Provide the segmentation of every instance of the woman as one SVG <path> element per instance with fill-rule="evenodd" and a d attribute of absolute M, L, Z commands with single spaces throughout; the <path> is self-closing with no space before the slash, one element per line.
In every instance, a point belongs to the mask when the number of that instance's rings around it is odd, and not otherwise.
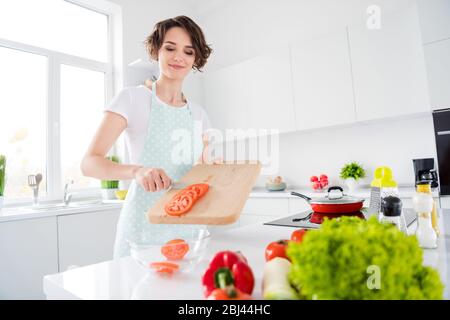
<path fill-rule="evenodd" d="M 187 101 L 182 93 L 183 81 L 192 69 L 200 70 L 205 64 L 212 50 L 206 43 L 203 32 L 197 24 L 185 15 L 157 22 L 153 31 L 144 42 L 151 58 L 158 61 L 160 70 L 159 78 L 149 88 L 143 85 L 124 89 L 106 106 L 103 120 L 82 161 L 81 168 L 84 175 L 104 180 L 126 180 L 133 179 L 118 222 L 114 251 L 114 258 L 129 255 L 129 241 L 135 242 L 158 243 L 171 238 L 179 238 L 200 226 L 186 225 L 171 225 L 151 224 L 147 222 L 145 215 L 149 208 L 165 193 L 167 188 L 190 170 L 195 161 L 202 162 L 206 153 L 207 141 L 205 132 L 209 127 L 208 117 L 203 109 Z M 104 158 L 116 140 L 125 129 L 126 141 L 129 147 L 131 164 L 116 164 Z M 178 138 L 185 141 L 180 145 Z M 194 130 L 200 125 L 202 130 Z"/>

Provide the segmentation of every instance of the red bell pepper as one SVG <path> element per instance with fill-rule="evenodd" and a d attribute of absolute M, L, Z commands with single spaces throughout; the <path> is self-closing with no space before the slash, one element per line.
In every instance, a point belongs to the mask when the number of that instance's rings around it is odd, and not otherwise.
<path fill-rule="evenodd" d="M 230 270 L 225 268 L 221 268 L 217 271 L 218 275 L 219 288 L 212 291 L 209 295 L 207 299 L 210 300 L 250 300 L 253 298 L 249 294 L 242 292 L 238 289 L 232 284 L 226 284 L 230 282 L 229 279 L 232 275 Z"/>
<path fill-rule="evenodd" d="M 224 289 L 225 286 L 232 286 L 244 293 L 251 295 L 254 287 L 254 277 L 252 271 L 245 258 L 241 253 L 230 251 L 221 251 L 216 254 L 211 261 L 208 268 L 203 275 L 202 280 L 204 295 L 206 298 L 216 289 Z"/>

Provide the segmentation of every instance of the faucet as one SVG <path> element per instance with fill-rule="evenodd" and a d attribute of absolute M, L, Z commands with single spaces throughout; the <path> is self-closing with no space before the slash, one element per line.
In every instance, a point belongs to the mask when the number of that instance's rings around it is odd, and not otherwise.
<path fill-rule="evenodd" d="M 64 204 L 67 205 L 70 203 L 72 196 L 72 194 L 70 193 L 68 193 L 68 189 L 69 185 L 73 184 L 74 182 L 73 180 L 69 180 L 65 185 L 64 189 L 64 193 L 63 200 Z"/>

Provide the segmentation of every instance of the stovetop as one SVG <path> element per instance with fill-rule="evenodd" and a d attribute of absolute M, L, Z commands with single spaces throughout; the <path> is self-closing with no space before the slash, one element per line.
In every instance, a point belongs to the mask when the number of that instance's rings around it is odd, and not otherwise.
<path fill-rule="evenodd" d="M 289 227 L 301 228 L 316 229 L 320 227 L 320 223 L 313 223 L 318 220 L 316 214 L 311 210 L 285 217 L 272 221 L 264 223 L 264 225 L 284 226 Z M 405 218 L 405 223 L 408 228 L 417 218 L 417 214 L 411 209 L 405 208 L 402 212 Z M 355 213 L 348 213 L 344 214 L 336 215 L 336 217 L 346 215 L 354 216 L 358 216 L 368 218 L 367 209 L 368 208 L 364 208 L 360 211 Z"/>

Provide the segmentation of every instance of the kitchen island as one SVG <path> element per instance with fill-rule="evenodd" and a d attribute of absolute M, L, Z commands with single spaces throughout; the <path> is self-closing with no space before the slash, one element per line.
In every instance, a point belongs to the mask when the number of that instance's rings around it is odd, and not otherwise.
<path fill-rule="evenodd" d="M 213 234 L 205 259 L 201 261 L 196 270 L 189 274 L 176 274 L 170 277 L 162 277 L 142 268 L 133 258 L 127 257 L 74 269 L 61 273 L 45 276 L 43 286 L 47 299 L 169 299 L 191 300 L 203 299 L 201 280 L 201 276 L 212 256 L 217 252 L 223 250 L 239 250 L 246 256 L 254 273 L 255 279 L 254 299 L 262 299 L 262 278 L 265 261 L 264 256 L 264 250 L 268 243 L 280 239 L 288 239 L 294 228 L 288 227 L 269 226 L 259 223 Z M 444 299 L 450 299 L 449 288 L 449 274 L 446 269 L 450 262 L 450 210 L 441 210 L 440 217 L 441 236 L 439 240 L 438 248 L 433 250 L 424 250 L 424 264 L 432 266 L 438 270 L 445 285 Z M 414 231 L 415 225 L 412 225 L 410 232 Z"/>

